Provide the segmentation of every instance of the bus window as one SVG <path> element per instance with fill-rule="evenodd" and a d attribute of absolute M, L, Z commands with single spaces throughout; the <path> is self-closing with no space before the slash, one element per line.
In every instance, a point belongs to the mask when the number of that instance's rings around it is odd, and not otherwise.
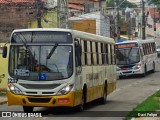
<path fill-rule="evenodd" d="M 94 65 L 97 65 L 97 59 L 96 46 L 96 42 L 92 42 L 93 57 Z"/>
<path fill-rule="evenodd" d="M 84 42 L 85 41 L 81 40 L 82 53 L 82 58 L 81 56 L 82 60 L 82 64 L 84 67 L 85 63 L 85 59 L 84 46 Z"/>
<path fill-rule="evenodd" d="M 87 64 L 90 65 L 91 65 L 91 50 L 90 41 L 87 41 Z"/>
<path fill-rule="evenodd" d="M 92 42 L 90 40 L 90 44 L 91 50 L 90 48 L 91 52 L 91 64 L 93 65 L 94 64 L 93 55 L 93 49 Z"/>
<path fill-rule="evenodd" d="M 101 47 L 101 43 L 98 43 L 98 49 L 99 61 L 100 66 L 102 63 L 102 54 Z"/>

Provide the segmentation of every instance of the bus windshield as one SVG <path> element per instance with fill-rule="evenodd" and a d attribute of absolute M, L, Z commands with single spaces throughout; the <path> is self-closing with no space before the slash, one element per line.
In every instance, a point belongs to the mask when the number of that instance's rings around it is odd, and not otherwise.
<path fill-rule="evenodd" d="M 9 68 L 9 72 L 10 76 L 17 79 L 30 80 L 60 80 L 69 78 L 72 75 L 73 71 L 73 53 L 72 49 L 73 49 L 71 45 L 60 45 L 56 44 L 54 45 L 11 45 L 10 49 Z"/>
<path fill-rule="evenodd" d="M 140 60 L 139 48 L 137 47 L 127 47 L 129 48 L 117 49 L 116 50 L 116 55 L 117 65 L 121 65 L 132 64 L 138 63 Z"/>

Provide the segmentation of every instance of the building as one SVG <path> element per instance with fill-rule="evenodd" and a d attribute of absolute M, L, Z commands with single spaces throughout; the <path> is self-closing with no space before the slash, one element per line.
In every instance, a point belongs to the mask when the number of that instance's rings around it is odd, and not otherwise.
<path fill-rule="evenodd" d="M 157 36 L 156 31 L 158 32 L 159 31 L 160 23 L 160 15 L 158 11 L 158 8 L 153 7 L 155 8 L 148 8 L 146 11 L 147 15 L 146 24 L 146 28 L 147 34 L 148 36 L 152 36 L 156 37 Z"/>
<path fill-rule="evenodd" d="M 69 20 L 70 22 L 74 21 L 78 21 L 80 22 L 77 24 L 76 25 L 80 26 L 78 27 L 72 27 L 72 24 L 70 27 L 71 29 L 78 28 L 75 30 L 79 30 L 87 32 L 92 31 L 89 33 L 96 33 L 98 35 L 109 37 L 111 37 L 110 28 L 110 17 L 106 16 L 105 16 L 100 12 L 91 12 L 93 13 L 89 13 L 81 15 L 77 17 L 70 17 Z M 85 22 L 90 22 L 87 24 L 88 23 L 84 24 L 82 24 L 84 23 L 79 21 L 85 21 L 83 20 L 89 20 Z M 92 21 L 95 25 L 91 24 Z"/>
<path fill-rule="evenodd" d="M 35 1 L 33 0 L 4 0 L 0 0 L 0 13 L 1 17 L 0 22 L 0 40 L 9 40 L 9 37 L 12 30 L 18 28 L 27 28 L 28 24 L 28 22 L 35 20 L 36 13 L 35 12 Z"/>
<path fill-rule="evenodd" d="M 106 9 L 106 0 L 69 0 L 68 9 L 69 7 L 69 15 L 70 17 L 77 16 L 84 14 L 93 12 L 100 11 L 100 10 L 103 11 Z"/>

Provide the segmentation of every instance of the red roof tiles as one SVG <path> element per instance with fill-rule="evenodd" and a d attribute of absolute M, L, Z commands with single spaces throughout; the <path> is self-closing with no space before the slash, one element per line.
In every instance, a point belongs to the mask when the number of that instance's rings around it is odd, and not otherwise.
<path fill-rule="evenodd" d="M 149 8 L 149 11 L 152 18 L 154 18 L 155 15 L 155 18 L 159 18 L 160 16 L 160 14 L 158 12 L 158 8 Z"/>
<path fill-rule="evenodd" d="M 0 4 L 13 3 L 23 3 L 30 2 L 34 3 L 36 1 L 34 0 L 0 0 Z M 46 0 L 41 0 L 43 2 Z"/>
<path fill-rule="evenodd" d="M 82 10 L 83 11 L 84 10 L 84 6 L 82 6 L 74 4 L 68 4 L 68 7 L 73 9 Z"/>
<path fill-rule="evenodd" d="M 69 0 L 69 3 L 78 4 L 85 4 L 87 2 L 98 2 L 100 0 Z"/>

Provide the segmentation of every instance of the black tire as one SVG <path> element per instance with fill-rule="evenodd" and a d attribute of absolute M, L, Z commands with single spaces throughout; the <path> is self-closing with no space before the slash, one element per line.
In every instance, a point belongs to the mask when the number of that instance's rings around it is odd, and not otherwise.
<path fill-rule="evenodd" d="M 147 73 L 147 69 L 146 64 L 144 68 L 144 74 L 143 72 L 142 76 L 145 77 Z"/>
<path fill-rule="evenodd" d="M 105 84 L 104 88 L 103 95 L 104 96 L 99 99 L 100 104 L 105 104 L 107 100 L 107 89 L 105 88 L 107 88 Z"/>
<path fill-rule="evenodd" d="M 81 103 L 78 107 L 77 110 L 80 112 L 82 112 L 84 109 L 86 105 L 86 96 L 85 92 L 83 92 L 82 97 Z"/>
<path fill-rule="evenodd" d="M 156 72 L 155 71 L 155 63 L 153 61 L 153 66 L 152 73 Z"/>
<path fill-rule="evenodd" d="M 33 108 L 35 107 L 27 106 L 23 106 L 23 111 L 26 113 L 32 113 L 33 112 Z"/>

